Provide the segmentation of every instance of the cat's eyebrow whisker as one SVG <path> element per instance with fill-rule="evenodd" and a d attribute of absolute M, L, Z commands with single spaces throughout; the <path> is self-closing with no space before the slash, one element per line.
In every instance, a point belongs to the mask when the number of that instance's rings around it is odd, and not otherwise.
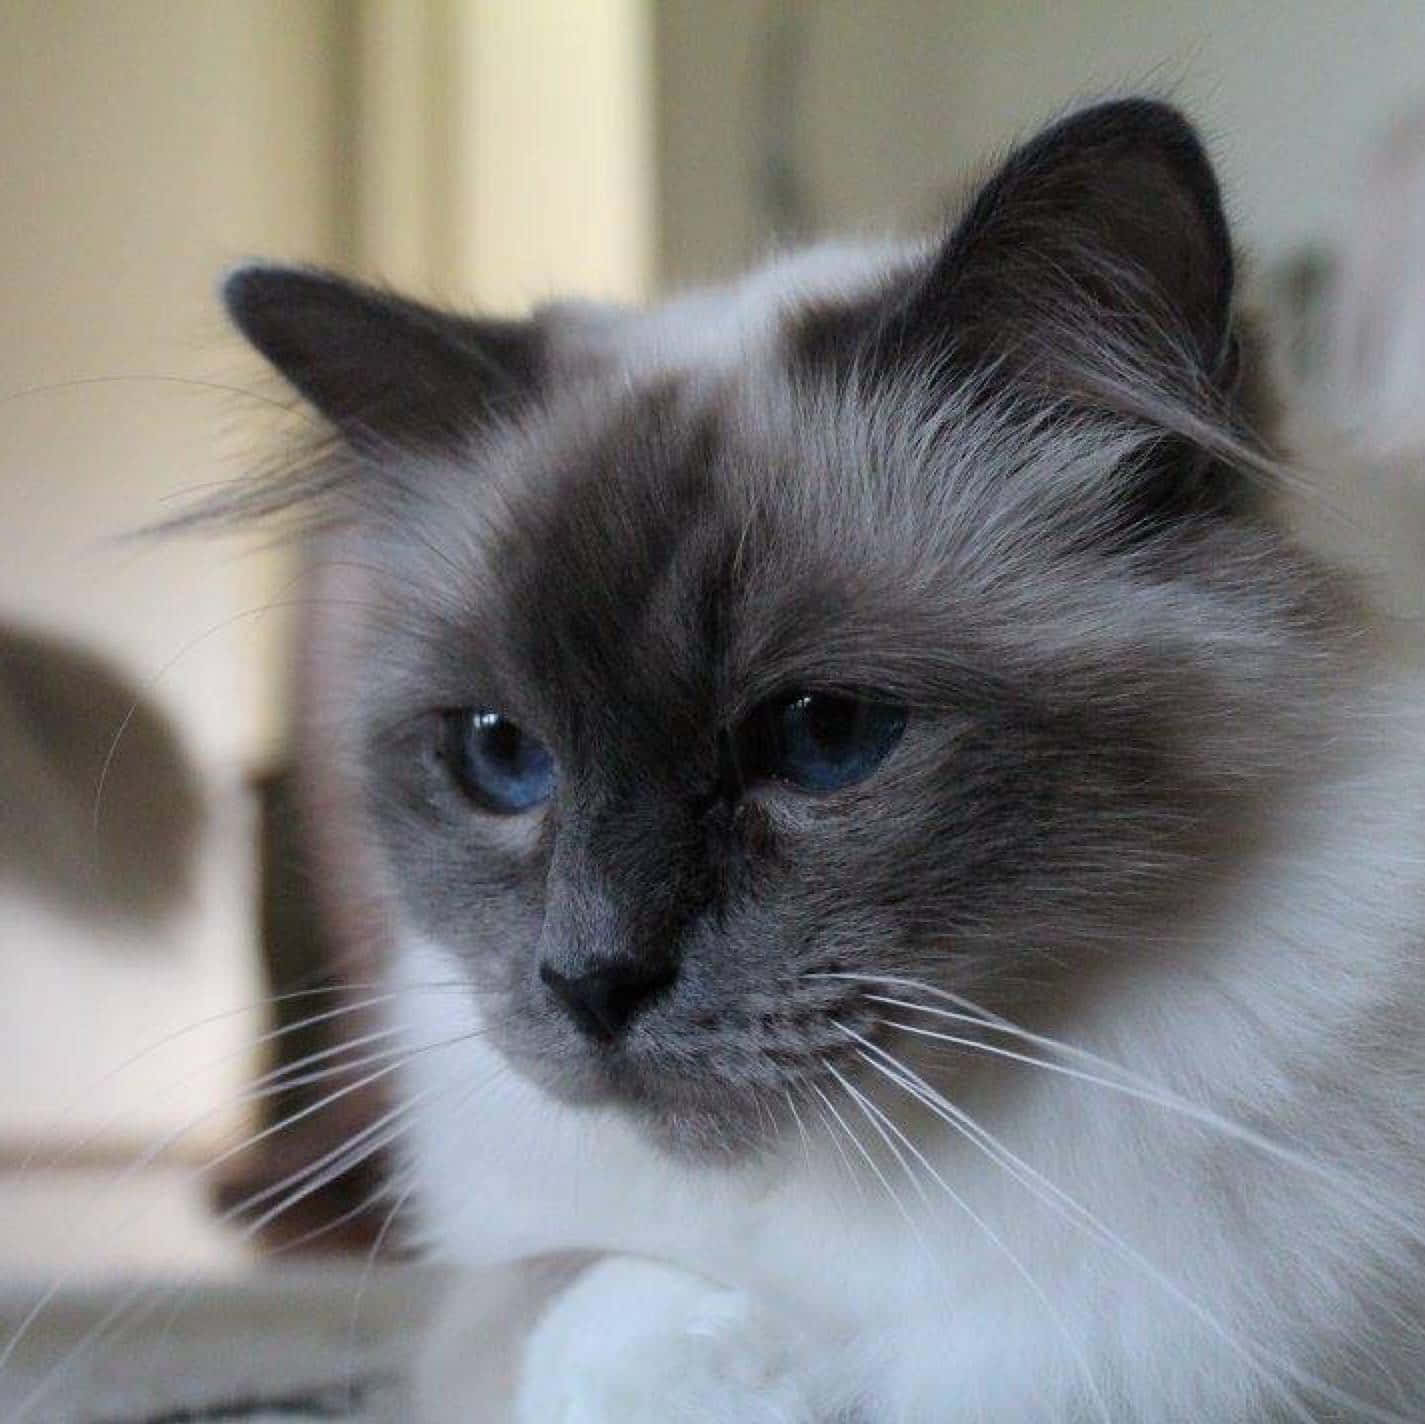
<path fill-rule="evenodd" d="M 927 1204 L 929 1197 L 885 1129 L 893 1134 L 956 1206 L 1004 1257 L 1041 1304 L 1063 1339 L 1082 1374 L 1094 1407 L 1104 1424 L 1113 1424 L 1112 1418 L 1087 1358 L 1075 1341 L 1065 1321 L 1042 1286 L 997 1232 L 950 1185 L 901 1128 L 865 1094 L 856 1089 L 833 1065 L 823 1059 L 823 1065 L 842 1085 L 868 1117 Z M 862 1049 L 860 1056 L 875 1066 Z"/>
<path fill-rule="evenodd" d="M 142 681 L 136 695 L 114 731 L 97 775 L 91 814 L 92 831 L 97 839 L 100 831 L 103 796 L 114 761 L 125 734 L 141 707 L 144 697 L 153 694 L 160 682 L 186 657 L 210 638 L 249 622 L 258 622 L 271 612 L 292 609 L 334 607 L 347 607 L 370 614 L 379 614 L 389 618 L 390 612 L 354 599 L 339 599 L 328 596 L 308 596 L 276 598 L 236 611 L 194 634 Z M 306 576 L 305 570 L 294 582 Z"/>
<path fill-rule="evenodd" d="M 185 640 L 172 655 L 142 681 L 139 690 L 115 729 L 97 775 L 91 814 L 92 830 L 97 839 L 100 831 L 103 796 L 114 760 L 125 733 L 140 709 L 144 697 L 153 693 L 162 679 L 186 656 L 213 636 L 247 622 L 259 620 L 272 610 L 301 606 L 304 600 L 279 599 L 244 608 L 221 619 Z"/>
<path fill-rule="evenodd" d="M 1147 1276 L 1163 1292 L 1207 1328 L 1247 1366 L 1276 1385 L 1286 1379 L 1354 1412 L 1356 1416 L 1380 1424 L 1412 1424 L 1404 1416 L 1378 1409 L 1343 1392 L 1292 1364 L 1246 1343 L 1166 1273 L 1102 1222 L 1097 1216 L 1012 1151 L 963 1109 L 955 1105 L 906 1065 L 845 1024 L 837 1026 L 860 1045 L 859 1057 L 971 1142 L 1044 1205 L 1114 1251 Z M 1283 1398 L 1283 1402 L 1303 1424 L 1318 1423 L 1297 1399 Z"/>
<path fill-rule="evenodd" d="M 246 387 L 205 379 L 185 377 L 167 373 L 122 373 L 75 378 L 19 388 L 0 394 L 0 407 L 37 396 L 99 387 L 132 384 L 143 384 L 180 387 L 212 394 L 235 395 L 273 409 L 288 417 L 300 420 L 315 430 L 320 430 L 320 425 L 299 403 L 286 401 Z"/>

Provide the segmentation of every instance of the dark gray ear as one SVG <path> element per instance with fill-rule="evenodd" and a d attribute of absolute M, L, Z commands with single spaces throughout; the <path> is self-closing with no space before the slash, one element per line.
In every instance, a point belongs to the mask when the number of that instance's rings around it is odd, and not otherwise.
<path fill-rule="evenodd" d="M 533 323 L 458 317 L 319 270 L 253 265 L 235 270 L 223 283 L 222 296 L 232 320 L 254 347 L 355 446 L 454 449 L 476 429 L 529 396 L 538 380 L 539 342 Z"/>
<path fill-rule="evenodd" d="M 1229 234 L 1211 164 L 1194 130 L 1177 110 L 1153 101 L 1131 100 L 1105 104 L 1071 116 L 1017 151 L 983 188 L 942 250 L 924 296 L 945 320 L 969 329 L 999 326 L 1023 333 L 1036 322 L 1099 320 L 1150 340 L 1180 335 L 1203 367 L 1214 368 L 1225 350 L 1232 302 L 1233 264 Z"/>
<path fill-rule="evenodd" d="M 1228 361 L 1233 274 L 1230 239 L 1213 170 L 1197 135 L 1180 113 L 1163 103 L 1137 99 L 1108 103 L 1071 115 L 1014 152 L 982 187 L 929 262 L 914 278 L 859 315 L 859 331 L 827 331 L 828 349 L 853 341 L 860 358 L 892 363 L 934 355 L 962 366 L 993 362 L 1002 370 L 1061 376 L 1075 350 L 1109 340 L 1135 347 L 1157 365 L 1190 366 L 1214 379 Z"/>

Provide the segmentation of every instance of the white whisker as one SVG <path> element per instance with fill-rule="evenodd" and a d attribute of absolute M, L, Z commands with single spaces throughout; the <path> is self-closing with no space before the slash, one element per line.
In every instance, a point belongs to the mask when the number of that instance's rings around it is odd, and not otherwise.
<path fill-rule="evenodd" d="M 1039 1301 L 1062 1338 L 1080 1370 L 1096 1411 L 1105 1424 L 1112 1424 L 1111 1416 L 1088 1361 L 1044 1289 L 1000 1235 L 956 1192 L 903 1131 L 875 1104 L 851 1085 L 829 1062 L 826 1067 L 855 1099 L 922 1194 L 922 1200 L 926 1200 L 923 1190 L 880 1123 L 902 1143 L 949 1198 L 1005 1258 Z M 859 1055 L 874 1067 L 875 1063 L 863 1052 Z"/>
<path fill-rule="evenodd" d="M 813 1082 L 812 1086 L 846 1136 L 866 1163 L 913 1233 L 917 1232 L 915 1222 L 874 1158 L 845 1120 L 819 1085 Z"/>
<path fill-rule="evenodd" d="M 64 1359 L 47 1372 L 20 1402 L 12 1418 L 12 1424 L 19 1424 L 42 1399 L 94 1348 L 113 1332 L 113 1327 L 131 1311 L 138 1300 L 153 1287 L 143 1281 L 126 1292 L 69 1350 Z M 215 1220 L 224 1225 L 276 1191 L 302 1181 L 302 1189 L 294 1191 L 279 1206 L 243 1229 L 242 1239 L 250 1239 L 281 1212 L 298 1203 L 341 1173 L 398 1138 L 398 1129 L 358 1152 L 352 1161 L 344 1161 L 337 1170 L 324 1173 L 314 1182 L 304 1181 L 317 1164 L 311 1164 L 288 1176 L 284 1182 L 255 1194 L 220 1213 Z M 61 1281 L 51 1286 L 25 1319 L 0 1357 L 0 1371 L 4 1368 L 10 1354 L 66 1281 Z M 407 1115 L 410 1104 L 404 1104 L 343 1145 L 339 1151 L 348 1152 L 352 1141 L 368 1137 L 374 1128 L 396 1117 Z M 160 1298 L 126 1320 L 124 1329 L 133 1329 L 151 1316 L 161 1303 Z M 192 1286 L 180 1293 L 178 1305 L 191 1293 Z"/>
<path fill-rule="evenodd" d="M 802 1147 L 804 1160 L 809 1178 L 813 1171 L 810 1141 L 800 1113 L 797 1108 L 794 1095 L 789 1088 L 784 1088 L 784 1096 L 788 1109 L 797 1129 Z"/>
<path fill-rule="evenodd" d="M 1283 1378 L 1378 1424 L 1411 1424 L 1405 1418 L 1390 1411 L 1381 1410 L 1344 1393 L 1291 1363 L 1240 1340 L 1217 1316 L 1188 1293 L 1163 1270 L 1110 1229 L 1098 1217 L 1004 1145 L 970 1115 L 943 1096 L 914 1071 L 846 1025 L 838 1027 L 862 1046 L 861 1058 L 914 1097 L 981 1150 L 1050 1209 L 1087 1232 L 1145 1274 L 1163 1292 L 1207 1328 L 1238 1358 L 1278 1388 Z M 1298 1400 L 1284 1396 L 1282 1402 L 1302 1424 L 1317 1424 Z"/>
<path fill-rule="evenodd" d="M 844 1170 L 861 1200 L 865 1200 L 865 1189 L 842 1145 L 833 1120 L 828 1114 L 825 1107 L 818 1107 L 818 1114 Z M 813 1088 L 825 1103 L 825 1096 L 812 1084 Z"/>
<path fill-rule="evenodd" d="M 394 1074 L 415 1054 L 462 1041 L 463 1035 L 390 1055 L 391 1062 L 297 1110 L 207 1160 L 198 1171 L 208 1175 L 228 1160 L 359 1090 Z M 349 1151 L 351 1144 L 397 1118 L 414 1104 L 405 1102 L 329 1153 L 280 1182 L 266 1188 L 217 1216 L 221 1225 L 323 1167 L 339 1153 Z M 0 1349 L 0 1374 L 9 1366 L 15 1351 L 60 1291 L 72 1282 L 75 1268 L 56 1274 Z M 105 1189 L 119 1187 L 160 1159 L 179 1139 L 219 1109 L 214 1108 L 171 1133 L 124 1168 Z M 304 1192 L 264 1216 L 243 1234 L 248 1238 L 310 1192 Z M 336 1177 L 387 1144 L 382 1141 L 331 1174 Z M 279 1083 L 254 1095 L 269 1096 L 286 1086 Z M 126 1309 L 138 1295 L 132 1293 L 116 1309 Z M 109 1315 L 94 1329 L 107 1328 Z"/>
<path fill-rule="evenodd" d="M 1314 1177 L 1419 1244 L 1425 1245 L 1425 1234 L 1418 1223 L 1409 1220 L 1370 1193 L 1359 1182 L 1293 1148 L 1187 1098 L 1119 1064 L 1084 1049 L 1026 1030 L 950 991 L 897 976 L 820 972 L 806 976 L 888 984 L 914 989 L 958 1005 L 964 1013 L 955 1015 L 934 1006 L 894 1000 L 900 1007 L 990 1028 L 1035 1046 L 1095 1065 L 1110 1076 L 1100 1076 L 964 1036 L 940 1035 L 931 1030 L 885 1018 L 879 1021 L 910 1034 L 1034 1066 L 1132 1098 L 1175 1114 Z M 873 995 L 863 995 L 870 1001 L 882 1001 Z"/>

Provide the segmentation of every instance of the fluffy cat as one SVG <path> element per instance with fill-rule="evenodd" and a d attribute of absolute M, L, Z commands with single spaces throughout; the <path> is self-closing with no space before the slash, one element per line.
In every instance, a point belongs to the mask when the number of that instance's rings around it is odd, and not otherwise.
<path fill-rule="evenodd" d="M 1198 137 L 1174 109 L 1135 99 L 1071 115 L 1012 154 L 936 242 L 816 249 L 646 313 L 557 304 L 516 323 L 455 317 L 317 272 L 247 267 L 225 287 L 235 322 L 336 431 L 308 475 L 254 495 L 252 508 L 307 505 L 325 613 L 303 734 L 319 815 L 364 863 L 351 893 L 389 917 L 412 1198 L 434 1253 L 471 1269 L 432 1332 L 422 1388 L 426 1419 L 844 1424 L 1206 1423 L 1425 1419 L 1425 704 L 1413 634 L 1375 611 L 1370 591 L 1295 514 L 1301 482 L 1270 445 L 1272 412 L 1234 305 L 1233 256 L 1216 183 Z"/>

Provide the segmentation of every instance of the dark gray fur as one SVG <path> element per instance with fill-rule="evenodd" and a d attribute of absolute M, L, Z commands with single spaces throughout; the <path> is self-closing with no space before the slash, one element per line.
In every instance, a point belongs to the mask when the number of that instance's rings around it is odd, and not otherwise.
<path fill-rule="evenodd" d="M 1232 261 L 1214 179 L 1194 134 L 1173 110 L 1137 100 L 1075 115 L 1011 157 L 940 244 L 896 257 L 849 295 L 786 301 L 766 340 L 739 359 L 647 359 L 633 318 L 556 307 L 519 326 L 445 316 L 321 274 L 250 267 L 230 279 L 226 299 L 239 326 L 334 423 L 346 442 L 304 481 L 254 497 L 256 508 L 316 495 L 326 556 L 362 569 L 347 682 L 323 694 L 317 745 L 358 797 L 406 919 L 461 954 L 502 1048 L 518 1067 L 566 1098 L 625 1102 L 663 1140 L 682 1149 L 739 1152 L 776 1106 L 846 1048 L 830 1019 L 863 1024 L 857 990 L 818 973 L 906 974 L 964 992 L 1030 1026 L 1054 1013 L 1115 955 L 1144 953 L 1253 832 L 1253 808 L 1321 732 L 1318 689 L 1342 647 L 1342 589 L 1277 527 L 1264 485 L 1272 470 L 1232 307 Z M 773 782 L 727 794 L 722 735 L 765 698 L 796 688 L 872 688 L 910 707 L 907 735 L 867 782 L 817 798 Z M 497 707 L 553 748 L 560 775 L 552 807 L 513 824 L 476 811 L 438 757 L 439 713 L 464 706 Z M 615 1044 L 589 1042 L 571 1025 L 537 975 L 541 961 L 572 974 L 612 958 L 654 959 L 677 968 L 675 981 Z"/>
<path fill-rule="evenodd" d="M 100 922 L 113 918 L 135 926 L 152 925 L 179 906 L 191 890 L 204 813 L 202 788 L 170 719 L 138 687 L 99 657 L 80 646 L 40 632 L 0 625 L 0 878 L 49 902 L 60 911 Z"/>

